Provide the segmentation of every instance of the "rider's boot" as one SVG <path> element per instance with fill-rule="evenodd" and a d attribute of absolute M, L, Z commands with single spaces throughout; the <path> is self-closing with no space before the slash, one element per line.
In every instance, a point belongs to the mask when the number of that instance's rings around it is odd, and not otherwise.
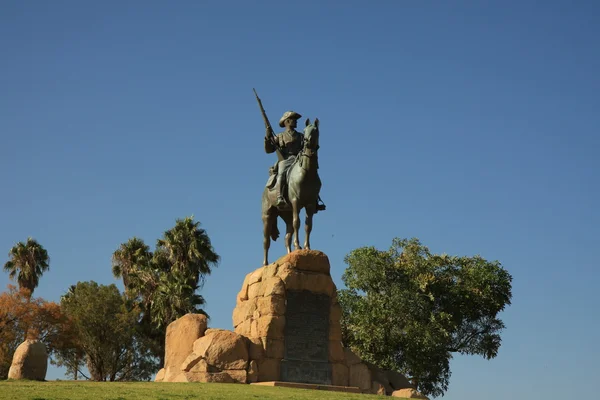
<path fill-rule="evenodd" d="M 283 179 L 278 179 L 276 183 L 276 188 L 275 186 L 277 196 L 277 200 L 276 201 L 275 206 L 279 208 L 285 207 L 287 204 L 282 194 L 281 188 L 282 180 Z"/>

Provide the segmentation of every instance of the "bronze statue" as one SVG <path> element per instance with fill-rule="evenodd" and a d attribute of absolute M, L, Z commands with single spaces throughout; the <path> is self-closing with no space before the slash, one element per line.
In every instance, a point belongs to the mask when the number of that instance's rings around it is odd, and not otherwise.
<path fill-rule="evenodd" d="M 294 249 L 300 249 L 298 233 L 300 225 L 299 213 L 304 208 L 306 214 L 305 225 L 305 238 L 304 247 L 310 250 L 310 233 L 312 229 L 312 218 L 315 213 L 326 208 L 320 200 L 319 193 L 321 186 L 321 181 L 317 172 L 318 166 L 317 152 L 319 147 L 319 119 L 315 120 L 313 124 L 307 119 L 303 134 L 296 131 L 297 121 L 302 116 L 294 111 L 285 112 L 279 122 L 280 127 L 285 127 L 285 131 L 275 136 L 258 95 L 256 95 L 265 123 L 266 133 L 264 143 L 265 153 L 277 152 L 278 161 L 270 170 L 270 176 L 262 195 L 262 206 L 264 259 L 263 264 L 268 265 L 268 252 L 271 239 L 276 240 L 279 236 L 279 231 L 277 225 L 277 217 L 281 217 L 286 224 L 285 244 L 287 251 L 291 253 L 291 239 L 294 234 Z"/>

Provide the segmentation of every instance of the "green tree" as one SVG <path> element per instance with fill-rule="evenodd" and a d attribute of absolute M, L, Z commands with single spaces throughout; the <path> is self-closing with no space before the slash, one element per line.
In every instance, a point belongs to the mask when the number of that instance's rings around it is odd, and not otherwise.
<path fill-rule="evenodd" d="M 112 269 L 113 275 L 117 278 L 122 278 L 127 294 L 132 288 L 135 289 L 135 282 L 131 282 L 130 274 L 135 276 L 138 271 L 147 267 L 152 257 L 149 246 L 144 243 L 143 240 L 136 237 L 133 237 L 125 243 L 121 244 L 117 250 L 113 253 L 112 262 Z"/>
<path fill-rule="evenodd" d="M 450 361 L 453 353 L 479 355 L 489 360 L 497 355 L 501 342 L 500 334 L 505 325 L 497 316 L 510 302 L 512 277 L 497 261 L 489 262 L 479 256 L 465 257 L 432 254 L 418 239 L 395 239 L 389 251 L 381 251 L 371 247 L 358 248 L 344 258 L 348 266 L 342 278 L 347 288 L 339 291 L 339 300 L 343 310 L 342 324 L 344 345 L 352 348 L 364 359 L 386 369 L 397 370 L 407 375 L 422 393 L 434 396 L 442 395 L 447 389 L 450 376 Z"/>
<path fill-rule="evenodd" d="M 157 241 L 157 252 L 165 255 L 172 271 L 176 270 L 188 276 L 190 286 L 195 286 L 202 283 L 204 276 L 211 274 L 211 268 L 218 264 L 220 257 L 215 253 L 210 240 L 205 230 L 200 228 L 200 221 L 194 222 L 193 217 L 187 217 L 184 219 L 178 219 L 174 227 L 164 232 L 163 238 Z"/>
<path fill-rule="evenodd" d="M 66 341 L 70 340 L 69 333 L 69 321 L 61 311 L 60 306 L 53 302 L 48 302 L 40 298 L 32 298 L 30 290 L 22 288 L 18 290 L 9 284 L 8 291 L 0 293 L 0 379 L 6 379 L 16 348 L 26 339 L 37 339 L 44 343 L 52 361 L 54 356 Z"/>
<path fill-rule="evenodd" d="M 50 260 L 47 251 L 35 240 L 30 237 L 25 243 L 19 242 L 9 250 L 9 260 L 4 265 L 4 270 L 8 272 L 10 279 L 16 279 L 20 288 L 28 290 L 31 296 L 39 283 L 39 280 L 43 273 L 49 269 L 49 264 Z"/>
<path fill-rule="evenodd" d="M 193 217 L 177 220 L 175 226 L 165 232 L 162 238 L 157 241 L 156 251 L 152 253 L 143 241 L 135 237 L 120 245 L 113 255 L 113 273 L 115 277 L 122 278 L 129 298 L 134 300 L 141 311 L 139 327 L 151 344 L 154 353 L 161 361 L 161 366 L 164 361 L 164 337 L 166 326 L 171 322 L 187 313 L 205 313 L 201 308 L 205 303 L 204 297 L 197 293 L 203 283 L 205 278 L 218 263 L 219 257 L 215 252 L 206 231 L 200 228 L 200 222 L 193 222 Z"/>
<path fill-rule="evenodd" d="M 62 352 L 60 362 L 70 368 L 70 372 L 79 370 L 82 363 L 80 355 L 85 353 L 85 361 L 91 379 L 99 381 L 148 380 L 158 367 L 155 360 L 138 328 L 140 312 L 138 308 L 132 305 L 119 291 L 115 285 L 106 286 L 91 282 L 80 282 L 69 290 L 61 299 L 61 306 L 66 314 L 71 320 L 75 329 L 77 339 L 75 346 Z"/>

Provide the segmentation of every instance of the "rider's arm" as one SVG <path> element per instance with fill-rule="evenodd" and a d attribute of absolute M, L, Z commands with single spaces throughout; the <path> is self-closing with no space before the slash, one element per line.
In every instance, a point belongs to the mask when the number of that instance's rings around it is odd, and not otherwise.
<path fill-rule="evenodd" d="M 278 140 L 278 138 L 277 137 L 273 138 L 268 135 L 270 135 L 270 131 L 268 129 L 264 140 L 264 144 L 265 152 L 268 153 L 272 153 L 276 151 L 276 148 L 274 144 L 274 140 Z"/>

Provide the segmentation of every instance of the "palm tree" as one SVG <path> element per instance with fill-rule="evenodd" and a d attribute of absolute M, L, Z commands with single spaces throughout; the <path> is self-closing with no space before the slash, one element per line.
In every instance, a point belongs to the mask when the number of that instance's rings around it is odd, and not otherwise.
<path fill-rule="evenodd" d="M 113 253 L 112 260 L 112 270 L 113 274 L 117 279 L 122 277 L 125 288 L 125 291 L 129 293 L 135 291 L 135 287 L 139 285 L 139 280 L 138 273 L 142 270 L 148 267 L 152 256 L 149 247 L 145 244 L 143 240 L 136 237 L 133 237 L 126 242 L 120 245 L 118 249 Z"/>
<path fill-rule="evenodd" d="M 16 279 L 20 289 L 25 289 L 29 292 L 27 297 L 31 297 L 35 288 L 38 286 L 40 278 L 45 271 L 49 270 L 49 265 L 50 259 L 46 250 L 35 240 L 29 237 L 25 243 L 19 242 L 10 249 L 9 256 L 9 260 L 4 265 L 4 270 L 9 273 L 10 279 Z"/>
<path fill-rule="evenodd" d="M 171 270 L 176 270 L 183 274 L 189 275 L 189 285 L 194 287 L 202 283 L 205 275 L 211 274 L 211 268 L 217 266 L 220 258 L 215 252 L 211 244 L 211 242 L 205 230 L 200 228 L 200 221 L 194 222 L 193 216 L 182 220 L 178 219 L 175 226 L 164 233 L 163 238 L 157 241 L 157 253 L 163 252 L 171 265 Z"/>

